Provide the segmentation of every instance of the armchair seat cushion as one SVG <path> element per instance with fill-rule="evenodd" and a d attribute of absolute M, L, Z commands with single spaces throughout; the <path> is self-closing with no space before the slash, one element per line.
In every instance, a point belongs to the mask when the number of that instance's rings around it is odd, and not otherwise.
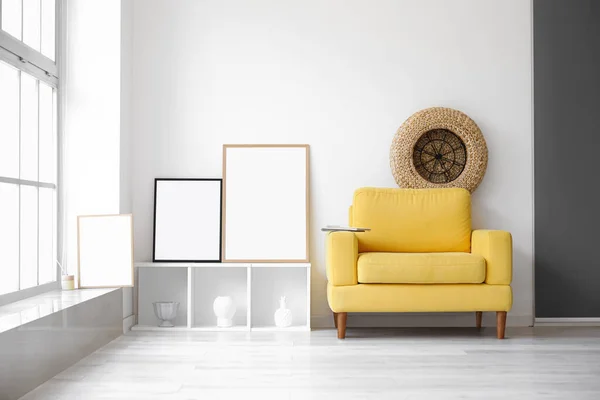
<path fill-rule="evenodd" d="M 484 282 L 486 274 L 486 263 L 484 258 L 480 255 L 462 252 L 416 253 L 369 252 L 359 254 L 357 266 L 359 283 L 408 284 L 479 284 Z"/>

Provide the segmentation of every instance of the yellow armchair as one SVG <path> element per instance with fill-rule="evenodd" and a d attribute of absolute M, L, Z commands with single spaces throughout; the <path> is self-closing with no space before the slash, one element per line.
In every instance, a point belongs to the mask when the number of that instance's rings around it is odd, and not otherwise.
<path fill-rule="evenodd" d="M 497 338 L 504 338 L 507 313 L 512 307 L 512 239 L 509 232 L 494 230 L 471 230 L 470 193 L 463 189 L 394 189 L 362 188 L 355 192 L 349 217 L 351 226 L 371 228 L 369 232 L 334 232 L 327 234 L 326 248 L 327 297 L 338 332 L 338 338 L 345 338 L 347 312 L 476 312 L 476 326 L 481 327 L 482 311 L 492 311 L 497 313 Z"/>

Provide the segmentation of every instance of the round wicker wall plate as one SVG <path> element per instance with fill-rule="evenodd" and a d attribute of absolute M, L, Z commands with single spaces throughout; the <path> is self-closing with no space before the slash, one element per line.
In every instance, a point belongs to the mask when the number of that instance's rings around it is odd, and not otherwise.
<path fill-rule="evenodd" d="M 395 134 L 390 151 L 390 164 L 395 181 L 400 187 L 413 188 L 461 187 L 473 192 L 481 182 L 487 168 L 488 154 L 487 146 L 481 131 L 474 121 L 462 112 L 449 108 L 435 107 L 422 110 L 414 114 L 405 121 Z"/>

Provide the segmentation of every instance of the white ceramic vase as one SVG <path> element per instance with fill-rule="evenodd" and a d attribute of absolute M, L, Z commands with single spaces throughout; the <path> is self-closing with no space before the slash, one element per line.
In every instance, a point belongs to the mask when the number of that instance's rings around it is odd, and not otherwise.
<path fill-rule="evenodd" d="M 282 327 L 280 328 L 288 327 L 292 325 L 292 314 L 291 310 L 287 308 L 286 302 L 286 298 L 284 295 L 280 300 L 280 308 L 276 310 L 274 317 L 276 327 Z"/>
<path fill-rule="evenodd" d="M 217 319 L 217 327 L 231 327 L 233 324 L 233 317 L 236 311 L 236 307 L 233 300 L 230 296 L 218 296 L 214 301 L 213 306 L 213 310 Z"/>

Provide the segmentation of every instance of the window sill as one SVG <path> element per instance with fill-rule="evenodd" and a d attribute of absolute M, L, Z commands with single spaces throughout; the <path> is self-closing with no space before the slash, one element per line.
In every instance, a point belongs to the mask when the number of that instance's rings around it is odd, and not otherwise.
<path fill-rule="evenodd" d="M 105 289 L 84 289 L 64 291 L 60 290 L 54 290 L 32 297 L 15 302 L 0 306 L 0 333 L 10 330 L 60 311 L 77 305 L 119 289 L 120 288 L 109 288 Z"/>
<path fill-rule="evenodd" d="M 60 282 L 54 281 L 48 283 L 4 294 L 0 295 L 0 308 L 7 305 L 31 298 L 38 295 L 44 294 L 44 293 L 60 289 Z"/>

